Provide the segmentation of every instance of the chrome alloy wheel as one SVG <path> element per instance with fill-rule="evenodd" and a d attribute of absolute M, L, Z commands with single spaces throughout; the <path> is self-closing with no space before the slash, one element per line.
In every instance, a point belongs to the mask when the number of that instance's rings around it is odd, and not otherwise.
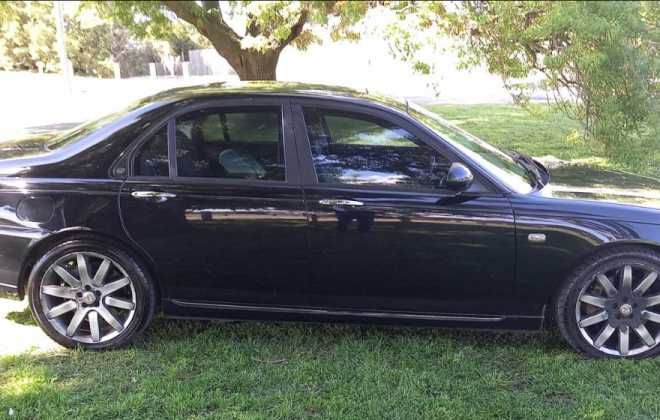
<path fill-rule="evenodd" d="M 576 320 L 582 336 L 594 347 L 605 354 L 616 356 L 633 356 L 646 352 L 660 343 L 660 281 L 656 281 L 660 274 L 656 269 L 641 263 L 621 264 L 608 267 L 593 277 L 582 289 L 576 304 Z"/>
<path fill-rule="evenodd" d="M 135 289 L 132 281 L 124 269 L 112 259 L 100 254 L 89 252 L 76 252 L 62 257 L 49 267 L 43 278 L 39 295 L 44 314 L 50 323 L 60 334 L 82 343 L 102 343 L 117 337 L 133 321 L 136 305 Z"/>

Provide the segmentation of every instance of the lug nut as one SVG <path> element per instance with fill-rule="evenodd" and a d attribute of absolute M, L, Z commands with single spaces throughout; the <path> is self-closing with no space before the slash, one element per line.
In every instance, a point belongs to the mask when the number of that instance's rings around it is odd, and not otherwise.
<path fill-rule="evenodd" d="M 101 292 L 98 290 L 96 292 L 95 290 L 95 294 L 98 296 L 101 296 Z"/>
<path fill-rule="evenodd" d="M 85 285 L 85 290 L 87 291 L 91 290 L 91 288 L 88 284 L 86 287 Z"/>
<path fill-rule="evenodd" d="M 76 292 L 76 297 L 81 298 L 82 298 L 82 292 L 78 292 L 77 294 Z"/>

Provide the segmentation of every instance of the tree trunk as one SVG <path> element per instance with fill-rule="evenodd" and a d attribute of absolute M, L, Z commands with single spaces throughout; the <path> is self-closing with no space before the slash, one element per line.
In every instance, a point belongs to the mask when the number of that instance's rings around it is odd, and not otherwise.
<path fill-rule="evenodd" d="M 235 69 L 241 81 L 255 81 L 259 80 L 276 81 L 276 68 L 279 60 L 280 50 L 270 50 L 263 54 L 254 50 L 242 50 L 227 57 L 228 63 Z"/>

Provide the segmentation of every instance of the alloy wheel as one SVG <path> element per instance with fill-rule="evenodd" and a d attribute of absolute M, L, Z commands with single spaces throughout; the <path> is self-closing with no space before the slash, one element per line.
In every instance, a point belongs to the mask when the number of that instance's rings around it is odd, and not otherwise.
<path fill-rule="evenodd" d="M 641 263 L 627 263 L 608 267 L 598 273 L 589 280 L 580 292 L 576 305 L 576 320 L 582 336 L 594 347 L 600 351 L 609 355 L 625 357 L 638 355 L 652 349 L 660 343 L 660 281 L 656 281 L 660 274 L 655 268 Z"/>
<path fill-rule="evenodd" d="M 125 330 L 133 320 L 136 306 L 136 295 L 132 280 L 123 268 L 112 259 L 98 253 L 86 252 L 76 252 L 60 258 L 47 269 L 40 287 L 40 299 L 44 314 L 50 323 L 60 334 L 82 343 L 101 343 L 115 338 Z"/>

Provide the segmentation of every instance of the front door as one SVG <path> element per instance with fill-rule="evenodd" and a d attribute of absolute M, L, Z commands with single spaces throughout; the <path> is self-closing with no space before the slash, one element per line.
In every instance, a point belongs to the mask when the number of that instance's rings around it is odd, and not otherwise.
<path fill-rule="evenodd" d="M 444 150 L 439 140 L 401 118 L 387 111 L 346 105 L 330 107 L 322 103 L 301 103 L 293 106 L 303 186 L 310 215 L 311 261 L 310 306 L 353 310 L 475 315 L 505 315 L 514 278 L 515 250 L 515 232 L 512 208 L 507 198 L 489 191 L 477 179 L 469 194 L 458 196 L 446 188 L 446 173 L 456 157 Z"/>
<path fill-rule="evenodd" d="M 128 234 L 151 256 L 164 278 L 169 298 L 181 300 L 280 305 L 306 305 L 309 279 L 308 229 L 290 125 L 290 108 L 286 101 L 260 100 L 257 107 L 253 102 L 236 100 L 230 103 L 223 101 L 203 107 L 195 106 L 174 116 L 135 151 L 132 173 L 124 185 L 120 196 L 122 217 Z"/>

